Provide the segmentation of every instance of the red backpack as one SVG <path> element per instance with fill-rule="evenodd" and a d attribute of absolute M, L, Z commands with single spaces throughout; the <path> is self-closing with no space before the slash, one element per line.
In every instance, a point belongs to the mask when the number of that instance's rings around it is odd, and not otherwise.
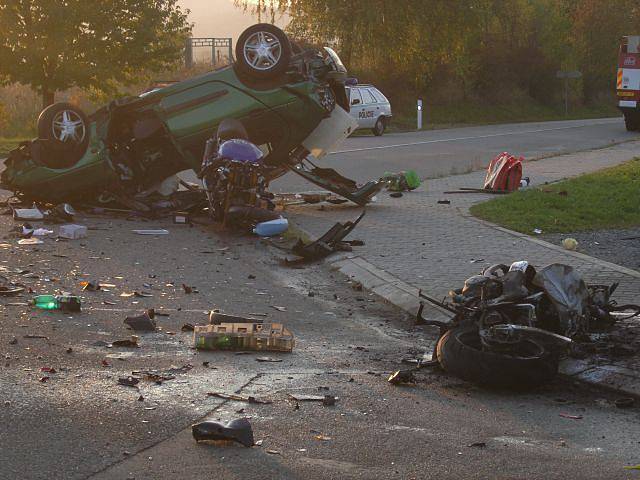
<path fill-rule="evenodd" d="M 502 191 L 514 191 L 519 188 L 522 175 L 522 165 L 523 157 L 517 158 L 511 155 L 507 152 L 503 152 L 492 160 L 489 165 L 487 171 L 484 184 L 484 189 Z"/>

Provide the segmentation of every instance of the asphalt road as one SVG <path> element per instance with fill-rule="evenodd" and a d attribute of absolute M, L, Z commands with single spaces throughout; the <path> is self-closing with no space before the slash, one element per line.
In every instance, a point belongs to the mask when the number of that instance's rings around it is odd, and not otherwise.
<path fill-rule="evenodd" d="M 415 386 L 395 387 L 385 382 L 389 372 L 405 366 L 401 359 L 414 357 L 431 348 L 435 332 L 416 327 L 411 319 L 368 294 L 352 288 L 346 279 L 317 265 L 297 270 L 280 266 L 281 252 L 267 248 L 253 237 L 224 234 L 211 225 L 191 228 L 162 220 L 144 223 L 141 219 L 81 216 L 75 220 L 90 227 L 88 239 L 68 242 L 46 239 L 42 246 L 18 246 L 8 231 L 15 223 L 6 215 L 0 217 L 2 274 L 40 293 L 67 290 L 82 296 L 85 308 L 81 314 L 44 313 L 19 304 L 32 296 L 0 297 L 0 423 L 0 479 L 266 479 L 334 479 L 487 478 L 566 479 L 637 478 L 636 472 L 623 470 L 623 466 L 638 464 L 638 408 L 619 409 L 614 406 L 615 395 L 587 390 L 560 380 L 531 393 L 489 392 L 434 370 L 422 370 Z M 183 323 L 203 324 L 211 307 L 230 313 L 266 315 L 266 319 L 283 321 L 296 335 L 296 348 L 292 354 L 263 353 L 199 352 L 192 349 L 191 333 L 180 331 Z M 205 417 L 227 421 L 239 417 L 250 417 L 258 447 L 196 445 L 190 433 L 191 423 Z M 122 323 L 123 318 L 151 306 L 171 313 L 157 318 L 161 331 L 139 335 L 140 348 L 107 348 L 105 343 L 131 336 Z M 175 378 L 158 385 L 145 379 L 135 388 L 118 385 L 118 379 L 140 370 L 172 371 Z M 294 402 L 288 394 L 329 394 L 339 396 L 335 407 L 324 407 L 316 402 Z M 206 395 L 214 391 L 272 400 L 269 406 L 222 400 Z M 95 278 L 115 285 L 99 292 L 81 291 L 79 281 Z M 131 233 L 135 228 L 167 228 L 170 235 L 146 237 Z M 154 296 L 140 298 L 121 294 L 143 289 Z M 256 357 L 268 355 L 281 362 L 258 363 Z M 185 294 L 182 283 L 197 287 L 199 293 Z M 55 373 L 42 372 L 43 367 L 55 368 Z"/>
<path fill-rule="evenodd" d="M 602 147 L 615 143 L 638 138 L 638 133 L 626 132 L 622 117 L 616 118 L 493 125 L 414 132 L 386 134 L 380 138 L 371 135 L 350 137 L 337 150 L 320 161 L 321 166 L 334 168 L 344 175 L 360 182 L 380 177 L 384 172 L 415 169 L 422 178 L 431 178 L 484 168 L 493 157 L 504 151 L 529 159 L 558 154 Z M 299 191 L 312 190 L 316 187 L 290 173 L 272 185 L 274 191 Z"/>
<path fill-rule="evenodd" d="M 83 314 L 40 313 L 20 304 L 32 296 L 0 298 L 0 420 L 0 479 L 224 479 L 479 478 L 565 479 L 638 478 L 638 471 L 623 470 L 623 466 L 640 464 L 638 407 L 623 410 L 614 407 L 615 394 L 588 390 L 561 380 L 527 394 L 486 391 L 436 371 L 422 370 L 415 386 L 395 387 L 386 382 L 387 373 L 405 366 L 401 360 L 431 349 L 435 332 L 415 327 L 413 320 L 370 295 L 352 289 L 347 280 L 316 265 L 301 269 L 284 268 L 279 261 L 282 253 L 269 249 L 252 237 L 224 234 L 211 225 L 190 228 L 162 220 L 81 216 L 75 220 L 90 227 L 88 239 L 76 241 L 45 240 L 45 245 L 19 247 L 9 231 L 15 224 L 9 215 L 0 216 L 0 273 L 38 292 L 69 291 L 83 296 Z M 630 138 L 619 119 L 609 120 L 483 127 L 349 139 L 340 152 L 327 158 L 328 165 L 345 158 L 342 171 L 361 180 L 388 170 L 422 166 L 421 174 L 457 161 L 462 169 L 476 158 L 487 158 L 504 149 L 530 157 L 558 151 L 596 147 Z M 183 323 L 206 324 L 206 311 L 215 307 L 229 313 L 257 314 L 285 322 L 297 337 L 293 354 L 268 354 L 282 362 L 258 363 L 258 355 L 193 351 L 191 333 L 180 331 Z M 227 420 L 249 416 L 259 447 L 197 445 L 191 437 L 190 424 L 202 418 Z M 157 318 L 161 332 L 140 335 L 140 348 L 108 348 L 103 344 L 132 335 L 122 324 L 124 317 L 149 307 L 165 309 L 171 316 Z M 118 379 L 140 370 L 174 371 L 175 378 L 158 385 L 145 379 L 135 388 L 118 385 Z M 335 407 L 291 400 L 290 393 L 319 394 L 330 393 L 340 397 Z M 215 391 L 272 399 L 269 405 L 224 401 L 206 395 Z M 81 292 L 79 281 L 96 279 L 116 285 L 100 292 Z M 167 228 L 170 235 L 146 238 L 131 233 L 134 228 Z M 134 291 L 148 290 L 153 297 L 121 296 Z M 199 293 L 185 294 L 182 283 L 197 287 Z M 42 372 L 43 367 L 55 368 L 56 373 Z"/>

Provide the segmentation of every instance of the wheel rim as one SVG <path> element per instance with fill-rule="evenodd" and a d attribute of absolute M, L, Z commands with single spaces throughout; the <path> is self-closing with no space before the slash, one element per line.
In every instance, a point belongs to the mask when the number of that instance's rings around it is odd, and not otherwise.
<path fill-rule="evenodd" d="M 376 128 L 378 132 L 382 132 L 384 127 L 382 120 L 379 119 L 376 123 Z"/>
<path fill-rule="evenodd" d="M 79 144 L 83 142 L 86 134 L 85 124 L 79 114 L 72 110 L 62 110 L 55 115 L 52 124 L 52 128 L 53 138 L 63 143 L 74 143 Z"/>
<path fill-rule="evenodd" d="M 253 68 L 257 70 L 263 71 L 271 69 L 279 62 L 282 56 L 282 46 L 280 40 L 274 35 L 268 32 L 260 31 L 250 36 L 246 41 L 243 48 L 244 57 L 246 62 Z"/>

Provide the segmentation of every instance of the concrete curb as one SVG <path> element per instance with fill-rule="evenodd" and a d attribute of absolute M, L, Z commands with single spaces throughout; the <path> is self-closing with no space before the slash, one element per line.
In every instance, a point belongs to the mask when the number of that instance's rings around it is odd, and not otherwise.
<path fill-rule="evenodd" d="M 376 267 L 361 257 L 357 256 L 327 262 L 330 268 L 343 274 L 349 278 L 362 284 L 363 288 L 379 296 L 389 303 L 412 315 L 416 314 L 420 301 L 418 294 L 418 289 L 404 282 L 385 271 Z M 586 385 L 605 389 L 629 396 L 640 397 L 640 375 L 633 370 L 612 365 L 592 365 L 583 360 L 565 359 L 560 363 L 559 374 L 567 379 L 579 382 Z M 426 304 L 424 314 L 435 320 L 448 320 L 452 317 L 450 312 L 434 305 Z M 627 270 L 619 266 L 598 260 L 609 268 L 616 267 Z M 550 247 L 554 247 L 566 252 L 564 249 L 548 244 Z M 512 232 L 518 236 L 523 235 L 516 232 Z M 590 259 L 588 255 L 578 254 Z M 548 243 L 536 239 L 532 239 L 544 243 Z"/>

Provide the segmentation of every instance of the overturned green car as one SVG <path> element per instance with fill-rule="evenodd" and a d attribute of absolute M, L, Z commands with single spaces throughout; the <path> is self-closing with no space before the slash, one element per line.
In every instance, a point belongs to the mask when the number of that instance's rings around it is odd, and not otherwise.
<path fill-rule="evenodd" d="M 1 186 L 22 198 L 50 203 L 107 201 L 115 197 L 130 196 L 154 186 L 178 172 L 189 169 L 199 171 L 206 142 L 214 133 L 222 120 L 232 118 L 242 121 L 252 142 L 268 152 L 264 163 L 271 166 L 269 181 L 291 170 L 312 182 L 362 205 L 383 187 L 381 182 L 371 182 L 361 187 L 331 169 L 317 168 L 310 162 L 326 153 L 356 128 L 348 113 L 349 107 L 344 85 L 347 72 L 336 53 L 330 49 L 302 49 L 288 39 L 284 32 L 271 24 L 257 24 L 244 31 L 237 41 L 235 62 L 230 66 L 144 93 L 140 96 L 118 99 L 88 116 L 75 106 L 65 103 L 56 103 L 43 110 L 38 120 L 38 138 L 24 143 L 10 153 L 0 178 Z"/>

